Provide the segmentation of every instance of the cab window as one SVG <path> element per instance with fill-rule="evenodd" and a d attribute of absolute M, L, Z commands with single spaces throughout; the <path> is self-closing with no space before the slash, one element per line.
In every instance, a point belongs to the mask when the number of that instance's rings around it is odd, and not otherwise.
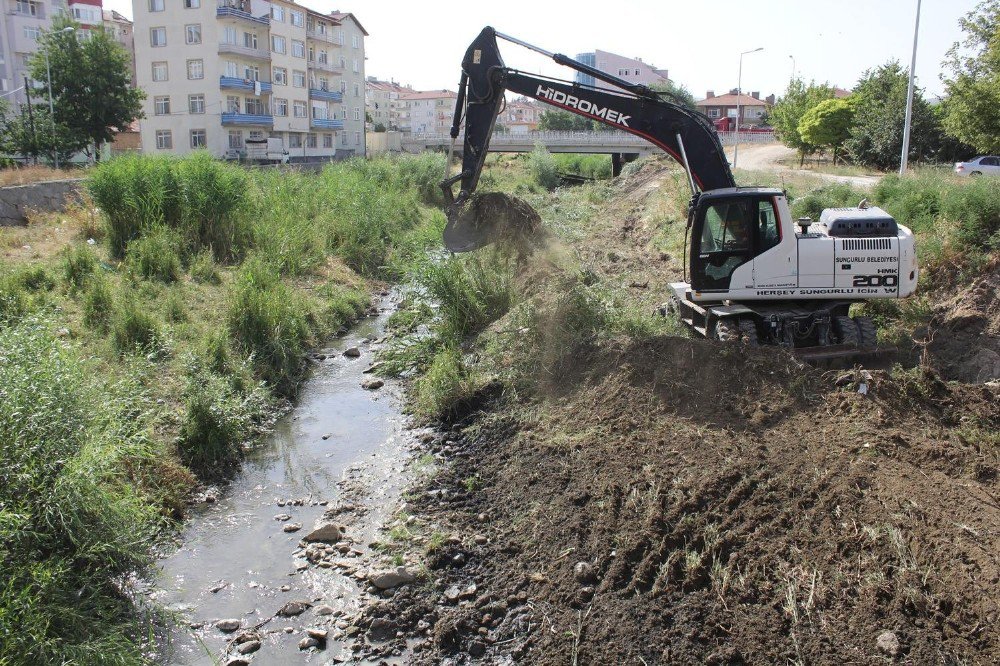
<path fill-rule="evenodd" d="M 749 249 L 749 239 L 746 230 L 748 202 L 743 201 L 716 204 L 710 206 L 706 212 L 702 235 L 701 252 L 737 251 Z"/>
<path fill-rule="evenodd" d="M 758 254 L 767 251 L 780 243 L 780 234 L 777 224 L 777 218 L 773 203 L 770 201 L 760 201 L 758 205 Z"/>

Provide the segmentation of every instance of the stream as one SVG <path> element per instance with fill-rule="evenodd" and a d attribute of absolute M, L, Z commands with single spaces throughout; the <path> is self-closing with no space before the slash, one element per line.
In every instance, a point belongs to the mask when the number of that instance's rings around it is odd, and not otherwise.
<path fill-rule="evenodd" d="M 406 430 L 399 384 L 390 380 L 374 391 L 361 386 L 375 377 L 364 372 L 373 362 L 373 348 L 395 306 L 387 296 L 378 305 L 378 314 L 358 322 L 349 332 L 313 353 L 319 360 L 303 386 L 295 408 L 276 422 L 272 433 L 248 456 L 239 474 L 210 501 L 197 506 L 178 536 L 180 547 L 160 561 L 149 597 L 175 619 L 161 630 L 160 663 L 190 665 L 240 663 L 242 658 L 256 665 L 351 661 L 351 619 L 363 606 L 363 585 L 353 577 L 355 568 L 362 572 L 380 527 L 390 519 L 406 481 L 404 467 L 416 433 Z M 339 544 L 337 566 L 330 562 L 309 563 L 299 542 L 316 526 L 331 522 L 345 526 L 350 546 Z M 325 644 L 304 651 L 299 647 L 310 629 L 330 632 Z M 273 617 L 282 606 L 292 601 L 304 601 L 310 605 L 299 616 Z M 239 655 L 240 635 L 257 626 L 255 651 Z M 238 620 L 240 629 L 226 632 L 218 628 L 221 620 Z M 356 346 L 361 357 L 351 358 L 343 353 Z M 302 529 L 286 533 L 298 523 Z"/>

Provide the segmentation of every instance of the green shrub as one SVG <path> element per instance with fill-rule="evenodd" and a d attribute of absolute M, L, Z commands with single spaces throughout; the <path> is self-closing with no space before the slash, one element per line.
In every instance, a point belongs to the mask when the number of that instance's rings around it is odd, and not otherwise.
<path fill-rule="evenodd" d="M 1000 186 L 995 180 L 985 177 L 971 180 L 963 185 L 950 188 L 944 194 L 941 209 L 942 215 L 958 224 L 957 237 L 960 246 L 980 249 L 987 252 L 995 252 L 1000 250 Z"/>
<path fill-rule="evenodd" d="M 159 322 L 139 303 L 131 299 L 126 299 L 115 308 L 112 323 L 112 339 L 115 349 L 120 353 L 141 353 L 152 354 L 162 351 L 163 340 Z"/>
<path fill-rule="evenodd" d="M 219 272 L 211 251 L 206 250 L 196 254 L 189 266 L 189 272 L 192 280 L 205 284 L 219 284 L 221 280 Z"/>
<path fill-rule="evenodd" d="M 449 346 L 438 351 L 426 372 L 415 381 L 413 393 L 413 405 L 416 413 L 426 418 L 446 418 L 451 415 L 458 404 L 474 392 L 476 383 L 463 364 L 461 352 L 457 348 Z"/>
<path fill-rule="evenodd" d="M 430 205 L 441 205 L 445 204 L 443 192 L 440 187 L 440 183 L 444 176 L 446 156 L 440 153 L 426 152 L 416 155 L 399 157 L 393 164 L 398 173 L 400 190 L 415 189 L 424 203 Z"/>
<path fill-rule="evenodd" d="M 83 301 L 83 324 L 89 328 L 102 332 L 107 331 L 113 314 L 114 301 L 110 285 L 107 279 L 100 277 L 92 281 Z"/>
<path fill-rule="evenodd" d="M 63 276 L 68 286 L 73 290 L 81 288 L 94 273 L 98 265 L 97 257 L 88 245 L 76 245 L 63 251 L 62 260 Z"/>
<path fill-rule="evenodd" d="M 216 160 L 206 151 L 197 151 L 190 156 L 176 163 L 176 179 L 178 184 L 182 233 L 191 251 L 211 250 L 218 261 L 226 261 L 243 255 L 248 248 L 251 239 L 248 223 L 243 212 L 246 206 L 249 177 L 241 167 Z"/>
<path fill-rule="evenodd" d="M 793 217 L 808 217 L 817 222 L 823 210 L 827 208 L 848 207 L 855 207 L 861 200 L 866 198 L 866 194 L 848 184 L 838 183 L 821 187 L 794 201 L 792 205 L 792 211 Z"/>
<path fill-rule="evenodd" d="M 150 562 L 150 547 L 160 522 L 154 503 L 156 492 L 168 492 L 169 478 L 147 433 L 147 425 L 134 407 L 140 399 L 138 387 L 95 384 L 99 376 L 81 365 L 71 352 L 48 334 L 45 322 L 28 321 L 0 332 L 4 361 L 0 365 L 0 484 L 0 559 L 3 569 L 0 593 L 0 664 L 144 664 L 139 638 L 144 635 L 131 602 L 118 587 Z"/>
<path fill-rule="evenodd" d="M 589 179 L 600 180 L 610 179 L 612 175 L 612 162 L 609 155 L 567 153 L 553 155 L 558 171 L 582 176 Z"/>
<path fill-rule="evenodd" d="M 165 321 L 173 323 L 178 323 L 188 321 L 188 310 L 183 295 L 179 290 L 179 286 L 170 290 L 163 302 L 163 312 Z"/>
<path fill-rule="evenodd" d="M 426 263 L 417 280 L 426 288 L 429 298 L 438 303 L 442 321 L 441 330 L 446 339 L 461 340 L 470 335 L 477 333 L 504 315 L 514 303 L 516 296 L 514 281 L 515 266 L 513 260 L 497 252 L 484 251 L 434 262 Z"/>
<path fill-rule="evenodd" d="M 133 241 L 130 245 L 127 252 L 127 263 L 133 273 L 146 279 L 157 280 L 164 282 L 173 282 L 179 279 L 182 273 L 181 259 L 179 254 L 180 238 L 176 233 L 165 228 L 160 227 Z"/>
<path fill-rule="evenodd" d="M 10 323 L 22 317 L 28 311 L 28 301 L 24 293 L 24 289 L 20 282 L 8 274 L 0 273 L 0 325 Z"/>
<path fill-rule="evenodd" d="M 553 190 L 558 186 L 560 181 L 557 164 L 554 158 L 545 148 L 540 142 L 529 155 L 528 167 L 534 181 L 540 186 L 548 190 Z"/>
<path fill-rule="evenodd" d="M 16 279 L 26 290 L 34 292 L 45 291 L 50 291 L 56 286 L 56 281 L 43 266 L 38 265 L 34 265 L 20 269 L 16 275 Z"/>

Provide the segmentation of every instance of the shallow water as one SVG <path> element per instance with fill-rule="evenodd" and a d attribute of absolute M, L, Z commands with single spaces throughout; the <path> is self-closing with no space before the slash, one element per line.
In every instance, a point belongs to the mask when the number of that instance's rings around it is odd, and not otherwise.
<path fill-rule="evenodd" d="M 237 634 L 225 634 L 213 626 L 218 619 L 240 619 L 245 629 L 268 619 L 286 602 L 299 599 L 352 613 L 359 609 L 362 593 L 358 583 L 334 569 L 307 567 L 298 542 L 319 522 L 327 508 L 356 505 L 355 511 L 332 520 L 346 525 L 357 549 L 365 553 L 395 506 L 403 486 L 407 441 L 398 388 L 390 379 L 383 388 L 371 392 L 360 385 L 374 376 L 362 373 L 373 361 L 371 340 L 379 337 L 393 307 L 384 299 L 378 316 L 366 319 L 318 353 L 330 356 L 318 364 L 302 389 L 297 407 L 276 423 L 273 433 L 250 455 L 236 478 L 221 491 L 216 502 L 204 505 L 189 518 L 179 536 L 180 548 L 160 561 L 150 598 L 175 615 L 175 624 L 164 629 L 168 637 L 161 651 L 161 663 L 186 665 L 224 663 L 234 653 L 226 644 Z M 275 617 L 261 627 L 262 647 L 252 658 L 253 664 L 322 663 L 351 656 L 346 645 L 330 640 L 326 650 L 301 652 L 297 648 L 306 628 L 334 629 L 335 616 L 318 617 L 312 609 L 295 618 Z M 355 345 L 363 352 L 360 358 L 344 357 L 342 351 Z M 278 500 L 304 499 L 303 506 L 278 506 Z M 302 529 L 295 533 L 282 532 L 287 523 L 302 523 Z M 292 515 L 286 523 L 275 519 L 279 513 Z"/>

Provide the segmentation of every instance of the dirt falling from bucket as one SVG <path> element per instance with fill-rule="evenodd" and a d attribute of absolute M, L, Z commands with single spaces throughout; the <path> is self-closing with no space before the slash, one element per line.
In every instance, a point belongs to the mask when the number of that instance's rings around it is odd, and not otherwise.
<path fill-rule="evenodd" d="M 521 255 L 530 254 L 534 247 L 542 243 L 541 230 L 541 219 L 538 213 L 524 200 L 500 192 L 489 192 L 474 195 L 462 209 L 454 220 L 450 230 L 459 245 L 466 245 L 468 249 L 474 249 L 492 243 L 505 250 Z"/>

